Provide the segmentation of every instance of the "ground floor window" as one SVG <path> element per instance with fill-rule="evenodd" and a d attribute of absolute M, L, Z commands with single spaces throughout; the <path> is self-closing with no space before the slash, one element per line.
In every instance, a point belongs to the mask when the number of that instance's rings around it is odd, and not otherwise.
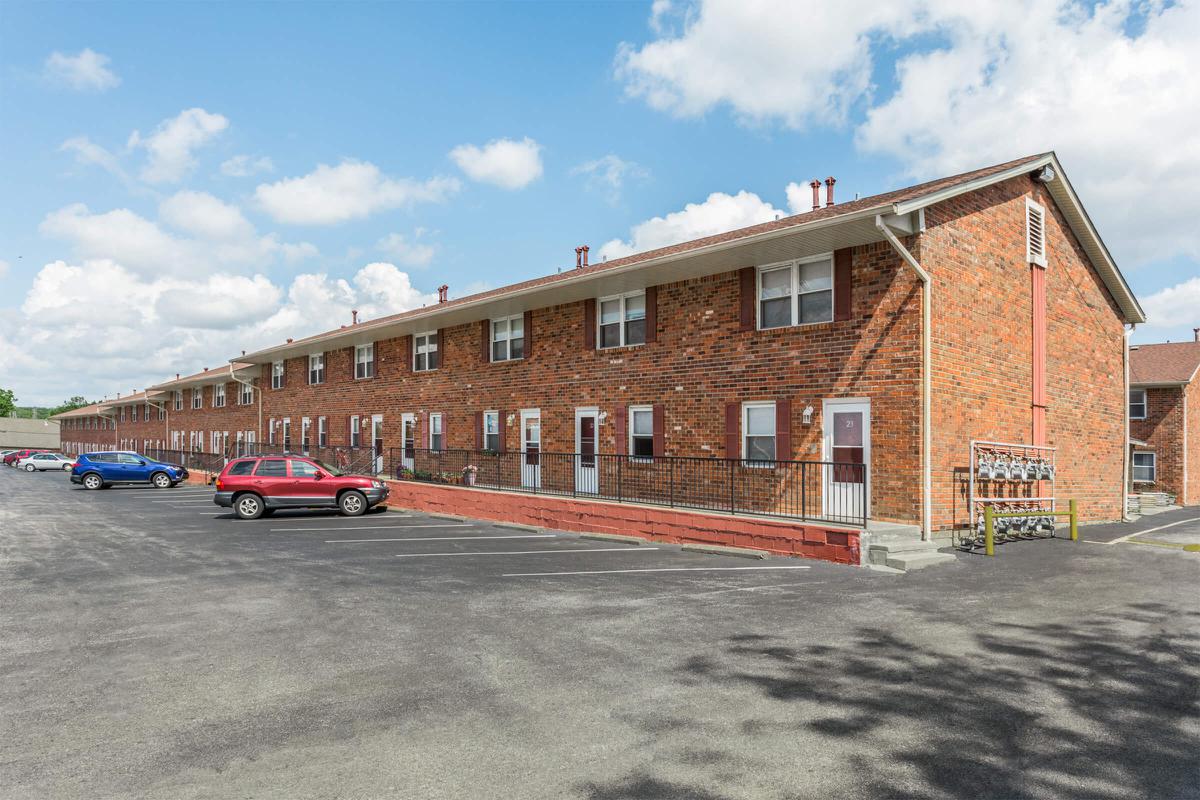
<path fill-rule="evenodd" d="M 1156 478 L 1156 454 L 1152 452 L 1136 452 L 1133 454 L 1132 475 L 1134 482 L 1155 482 Z"/>
<path fill-rule="evenodd" d="M 749 461 L 772 462 L 776 459 L 776 411 L 774 402 L 762 402 L 743 404 L 742 434 L 742 458 Z"/>
<path fill-rule="evenodd" d="M 483 414 L 483 443 L 485 451 L 494 452 L 499 452 L 500 448 L 500 424 L 498 411 L 485 411 Z"/>
<path fill-rule="evenodd" d="M 429 448 L 434 451 L 439 451 L 443 449 L 444 442 L 443 433 L 443 418 L 441 413 L 434 413 L 429 416 L 430 429 L 429 434 Z"/>
<path fill-rule="evenodd" d="M 629 407 L 629 452 L 632 456 L 642 458 L 649 458 L 653 456 L 653 407 Z"/>

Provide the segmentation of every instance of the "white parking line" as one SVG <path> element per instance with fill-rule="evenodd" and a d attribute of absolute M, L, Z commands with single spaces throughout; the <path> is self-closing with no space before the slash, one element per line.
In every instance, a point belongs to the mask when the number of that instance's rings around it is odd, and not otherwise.
<path fill-rule="evenodd" d="M 402 529 L 447 528 L 474 527 L 469 524 L 436 524 L 404 525 L 362 526 L 303 527 L 299 528 L 271 528 L 269 532 L 339 531 L 344 530 L 379 530 Z"/>
<path fill-rule="evenodd" d="M 421 558 L 444 557 L 527 555 L 538 554 L 567 554 L 605 552 L 619 552 L 640 553 L 660 550 L 656 547 L 615 547 L 613 548 L 561 549 L 509 551 L 492 551 L 449 553 L 415 554 L 398 554 L 393 557 L 400 558 Z"/>
<path fill-rule="evenodd" d="M 526 535 L 475 536 L 451 537 L 390 538 L 358 539 L 327 540 L 323 543 L 353 543 L 376 542 L 409 542 L 432 541 L 480 540 L 523 539 L 548 538 L 555 538 L 558 534 L 530 534 Z"/>
<path fill-rule="evenodd" d="M 704 567 L 682 568 L 657 568 L 608 570 L 550 572 L 502 574 L 502 577 L 551 576 L 584 575 L 630 573 L 684 572 L 689 571 L 752 571 L 775 570 L 804 570 L 812 568 L 808 566 L 763 566 L 759 567 Z"/>
<path fill-rule="evenodd" d="M 1193 517 L 1144 530 L 1129 534 L 1110 541 L 1103 542 L 1092 540 L 1083 540 L 1091 543 L 1111 545 L 1125 542 L 1134 537 L 1154 532 L 1179 525 L 1199 521 L 1200 517 Z"/>

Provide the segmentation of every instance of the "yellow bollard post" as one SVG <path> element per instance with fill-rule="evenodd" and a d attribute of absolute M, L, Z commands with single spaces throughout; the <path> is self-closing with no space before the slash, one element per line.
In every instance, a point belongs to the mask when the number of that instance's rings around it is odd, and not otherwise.
<path fill-rule="evenodd" d="M 994 524 L 993 509 L 991 505 L 985 505 L 984 510 L 985 553 L 989 556 L 994 556 Z"/>
<path fill-rule="evenodd" d="M 1069 501 L 1070 537 L 1072 541 L 1078 541 L 1078 524 L 1077 501 L 1073 499 Z"/>

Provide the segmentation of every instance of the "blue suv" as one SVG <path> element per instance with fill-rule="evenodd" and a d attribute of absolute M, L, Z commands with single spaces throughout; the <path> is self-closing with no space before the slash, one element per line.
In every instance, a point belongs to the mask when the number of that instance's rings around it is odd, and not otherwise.
<path fill-rule="evenodd" d="M 105 488 L 115 484 L 148 483 L 158 488 L 170 488 L 188 477 L 188 471 L 180 466 L 159 462 L 134 452 L 118 451 L 81 454 L 77 459 L 70 476 L 71 482 L 90 490 Z"/>

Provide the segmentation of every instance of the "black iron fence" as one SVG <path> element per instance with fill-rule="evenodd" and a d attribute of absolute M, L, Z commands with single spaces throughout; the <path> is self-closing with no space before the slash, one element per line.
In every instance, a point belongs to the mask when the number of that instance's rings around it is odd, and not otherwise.
<path fill-rule="evenodd" d="M 865 526 L 867 505 L 867 467 L 863 464 L 810 461 L 765 461 L 667 456 L 649 458 L 623 455 L 534 452 L 499 452 L 459 449 L 432 450 L 409 448 L 390 448 L 382 466 L 390 478 L 533 493 L 641 503 L 731 513 L 754 514 Z"/>

